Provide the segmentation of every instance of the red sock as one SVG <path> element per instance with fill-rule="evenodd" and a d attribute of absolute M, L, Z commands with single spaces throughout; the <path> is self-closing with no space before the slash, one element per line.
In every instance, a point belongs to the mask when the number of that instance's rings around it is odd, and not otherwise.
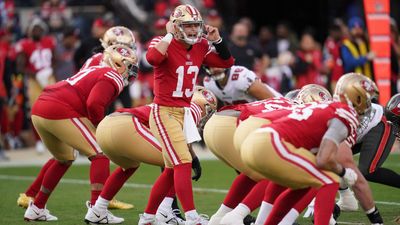
<path fill-rule="evenodd" d="M 109 176 L 110 170 L 109 172 L 110 163 L 109 159 L 104 155 L 99 154 L 89 160 L 91 160 L 90 171 L 91 194 L 91 199 L 90 201 L 92 205 L 94 205 L 98 197 L 99 196 L 106 181 Z"/>
<path fill-rule="evenodd" d="M 181 204 L 184 211 L 185 212 L 195 209 L 194 204 L 192 186 L 191 174 L 192 164 L 190 163 L 183 163 L 185 164 L 181 164 L 174 167 L 174 183 L 176 194 Z"/>
<path fill-rule="evenodd" d="M 55 161 L 46 171 L 43 178 L 41 190 L 38 193 L 35 199 L 34 204 L 39 208 L 44 208 L 51 193 L 59 182 L 62 177 L 68 169 L 69 168 L 71 164 L 63 164 L 57 161 Z"/>
<path fill-rule="evenodd" d="M 35 198 L 40 189 L 45 173 L 48 169 L 56 160 L 53 158 L 52 158 L 46 162 L 40 171 L 36 178 L 30 186 L 26 191 L 25 193 L 27 196 Z"/>
<path fill-rule="evenodd" d="M 257 183 L 245 175 L 241 173 L 236 177 L 231 186 L 226 197 L 225 198 L 223 202 L 224 205 L 230 208 L 235 208 L 251 190 L 256 184 Z"/>
<path fill-rule="evenodd" d="M 338 191 L 339 185 L 338 183 L 332 183 L 334 184 L 329 184 L 324 186 L 319 189 L 317 195 L 316 194 L 315 207 L 315 212 L 314 217 L 315 219 L 314 224 L 316 225 L 320 225 L 329 224 L 329 221 L 331 217 L 334 207 L 335 203 L 335 199 L 337 191 Z"/>
<path fill-rule="evenodd" d="M 298 200 L 302 198 L 309 190 L 311 188 L 304 188 L 306 189 L 302 189 L 294 190 L 288 189 L 284 192 L 276 199 L 274 203 L 273 208 L 265 223 L 263 224 L 268 225 L 272 225 L 279 224 L 279 223 L 295 204 Z"/>
<path fill-rule="evenodd" d="M 261 180 L 263 181 L 259 181 L 252 189 L 243 200 L 242 203 L 246 205 L 250 210 L 251 211 L 253 211 L 258 208 L 261 204 L 264 194 L 269 182 L 268 180 Z"/>
<path fill-rule="evenodd" d="M 100 196 L 105 199 L 111 201 L 118 192 L 122 187 L 124 183 L 128 180 L 137 169 L 139 167 L 135 168 L 131 168 L 124 170 L 120 167 L 118 167 L 107 179 L 101 192 Z"/>
<path fill-rule="evenodd" d="M 150 214 L 156 214 L 156 212 L 159 206 L 166 195 L 170 190 L 174 183 L 174 170 L 171 168 L 165 168 L 161 175 L 158 177 L 153 186 L 151 190 L 150 195 L 148 202 L 148 203 L 144 212 Z"/>
<path fill-rule="evenodd" d="M 283 192 L 288 188 L 280 185 L 276 184 L 272 182 L 270 182 L 265 190 L 264 197 L 263 201 L 267 202 L 273 205 L 276 198 Z"/>
<path fill-rule="evenodd" d="M 24 121 L 24 110 L 21 108 L 20 107 L 14 117 L 13 126 L 12 126 L 13 128 L 14 136 L 19 136 L 22 130 Z M 36 132 L 37 136 L 40 136 L 37 134 Z M 35 140 L 37 140 L 36 138 Z M 33 128 L 33 125 L 32 126 Z M 40 141 L 40 138 L 39 139 Z"/>
<path fill-rule="evenodd" d="M 318 191 L 316 188 L 311 188 L 299 201 L 295 204 L 294 208 L 297 212 L 301 213 L 310 203 L 312 200 L 316 195 Z"/>
<path fill-rule="evenodd" d="M 176 196 L 176 194 L 174 185 L 173 184 L 171 188 L 170 186 L 170 189 L 166 196 L 164 197 L 168 197 L 175 198 Z"/>

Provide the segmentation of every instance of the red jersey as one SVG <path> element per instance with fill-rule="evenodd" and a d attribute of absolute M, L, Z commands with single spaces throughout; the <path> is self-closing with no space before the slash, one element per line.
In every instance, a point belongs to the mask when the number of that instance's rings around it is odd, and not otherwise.
<path fill-rule="evenodd" d="M 152 105 L 144 105 L 146 106 L 141 106 L 133 108 L 122 108 L 115 111 L 118 112 L 126 112 L 130 113 L 136 117 L 139 121 L 141 123 L 147 127 L 149 128 L 149 118 L 152 107 Z M 192 102 L 190 106 L 190 111 L 191 109 L 192 116 L 196 124 L 198 124 L 201 118 L 201 108 L 196 104 Z"/>
<path fill-rule="evenodd" d="M 293 106 L 294 103 L 289 99 L 282 97 L 277 97 L 273 98 L 267 99 L 244 104 L 224 106 L 218 111 L 229 110 L 234 110 L 239 111 L 241 112 L 238 118 L 238 122 L 246 120 L 248 117 L 253 116 L 257 116 L 263 118 L 263 114 L 261 113 L 265 113 L 280 109 L 286 109 L 291 110 Z M 260 114 L 262 115 L 257 115 Z M 267 118 L 270 119 L 272 118 Z"/>
<path fill-rule="evenodd" d="M 318 148 L 324 135 L 328 128 L 328 124 L 331 119 L 336 118 L 343 122 L 348 130 L 348 138 L 346 139 L 351 144 L 355 144 L 357 127 L 359 123 L 358 121 L 356 112 L 347 105 L 339 102 L 331 102 L 327 103 L 310 103 L 302 105 L 298 105 L 291 110 L 283 109 L 272 111 L 268 113 L 265 113 L 265 117 L 269 117 L 274 118 L 271 124 L 262 126 L 265 127 L 270 127 L 277 131 L 282 139 L 289 142 L 298 148 L 302 147 L 309 150 Z"/>
<path fill-rule="evenodd" d="M 337 81 L 344 73 L 343 68 L 343 64 L 341 58 L 340 51 L 341 41 L 335 41 L 332 37 L 328 37 L 324 44 L 324 54 L 326 59 L 324 59 L 328 62 L 328 66 L 331 70 L 331 78 L 333 81 Z"/>
<path fill-rule="evenodd" d="M 161 41 L 162 37 L 155 37 L 151 42 L 147 53 L 146 54 L 146 58 L 151 65 L 154 66 L 154 103 L 166 106 L 185 107 L 189 107 L 193 93 L 194 86 L 197 81 L 197 76 L 200 70 L 201 65 L 204 64 L 217 67 L 227 68 L 233 65 L 233 58 L 231 57 L 226 60 L 221 59 L 217 53 L 213 51 L 207 40 L 203 38 L 200 42 L 193 45 L 188 49 L 180 42 L 174 39 L 171 42 L 165 55 L 162 55 L 154 46 Z"/>
<path fill-rule="evenodd" d="M 99 123 L 103 117 L 106 109 L 116 98 L 124 88 L 123 77 L 110 67 L 94 66 L 87 69 L 79 71 L 77 74 L 67 79 L 46 87 L 35 104 L 32 109 L 32 114 L 40 116 L 49 119 L 62 119 L 80 117 L 87 117 L 95 126 Z"/>
<path fill-rule="evenodd" d="M 101 62 L 103 57 L 103 53 L 98 53 L 94 55 L 85 61 L 84 65 L 82 66 L 80 70 L 83 70 L 88 68 L 92 66 L 99 66 Z"/>
<path fill-rule="evenodd" d="M 17 43 L 15 47 L 16 53 L 23 53 L 27 56 L 27 61 L 26 70 L 30 72 L 35 73 L 42 69 L 46 68 L 50 68 L 52 65 L 53 49 L 54 51 L 56 43 L 52 36 L 44 36 L 40 41 L 36 42 L 31 39 L 26 38 L 21 40 Z"/>

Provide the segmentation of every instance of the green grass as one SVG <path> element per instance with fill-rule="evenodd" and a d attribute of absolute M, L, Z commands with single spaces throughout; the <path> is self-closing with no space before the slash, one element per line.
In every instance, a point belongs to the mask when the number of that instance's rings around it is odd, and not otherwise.
<path fill-rule="evenodd" d="M 0 188 L 0 224 L 26 224 L 23 220 L 24 209 L 20 208 L 16 205 L 16 201 L 18 194 L 24 192 L 31 182 L 33 177 L 39 172 L 40 167 L 15 167 L 11 168 L 0 168 Z M 89 184 L 73 184 L 68 182 L 64 182 L 59 184 L 53 193 L 47 205 L 51 212 L 59 218 L 59 221 L 50 224 L 84 224 L 83 219 L 86 212 L 85 201 L 90 197 Z M 198 182 L 194 182 L 194 187 L 201 188 L 227 190 L 236 174 L 233 170 L 217 161 L 202 161 L 203 172 L 203 176 Z M 149 195 L 150 188 L 139 188 L 125 187 L 117 194 L 117 199 L 134 204 L 135 208 L 131 210 L 121 210 L 113 211 L 114 214 L 125 218 L 125 224 L 137 224 L 138 218 L 138 214 L 143 212 L 145 206 Z M 400 216 L 400 190 L 397 189 L 371 183 L 375 200 L 385 202 L 394 202 L 398 205 L 377 204 L 380 210 L 386 224 L 395 224 L 393 221 L 396 216 Z M 217 209 L 226 194 L 207 191 L 196 191 L 194 195 L 196 206 L 199 212 L 207 214 L 211 216 Z M 143 165 L 127 183 L 146 184 L 151 185 L 160 173 L 160 169 L 156 167 Z M 68 181 L 75 180 L 88 181 L 89 165 L 73 165 L 64 177 Z M 339 221 L 352 222 L 357 222 L 369 224 L 365 215 L 361 211 L 352 213 L 343 212 Z M 391 155 L 385 164 L 400 173 L 400 155 Z M 25 177 L 20 179 L 7 179 L 3 175 Z M 311 224 L 310 220 L 301 218 L 299 224 Z"/>

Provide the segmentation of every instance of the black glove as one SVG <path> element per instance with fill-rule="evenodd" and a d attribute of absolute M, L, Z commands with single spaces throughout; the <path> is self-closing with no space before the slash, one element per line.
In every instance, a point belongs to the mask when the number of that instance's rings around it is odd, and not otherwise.
<path fill-rule="evenodd" d="M 194 159 L 193 157 L 192 164 L 192 168 L 194 172 L 194 176 L 192 176 L 192 180 L 197 181 L 200 179 L 202 170 L 199 159 L 197 158 L 199 157 L 195 157 Z"/>

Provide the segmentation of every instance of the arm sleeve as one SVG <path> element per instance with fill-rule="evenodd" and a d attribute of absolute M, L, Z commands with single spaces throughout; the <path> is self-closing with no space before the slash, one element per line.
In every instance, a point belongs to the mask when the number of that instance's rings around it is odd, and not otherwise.
<path fill-rule="evenodd" d="M 215 46 L 216 51 L 219 55 L 222 58 L 220 59 L 226 60 L 230 58 L 231 56 L 231 54 L 226 42 L 223 38 L 221 38 L 221 42 L 217 43 L 213 43 L 214 48 Z"/>
<path fill-rule="evenodd" d="M 118 94 L 119 93 L 115 86 L 111 83 L 105 80 L 102 80 L 97 82 L 95 86 L 92 89 L 88 97 L 86 104 L 87 105 L 88 119 L 96 126 L 103 118 L 107 107 Z"/>
<path fill-rule="evenodd" d="M 323 139 L 327 139 L 332 141 L 338 145 L 347 138 L 348 134 L 349 133 L 346 125 L 340 120 L 336 118 L 334 118 L 330 120 L 329 124 L 328 129 L 325 133 L 323 137 Z"/>
<path fill-rule="evenodd" d="M 357 66 L 361 66 L 365 64 L 367 62 L 367 58 L 363 56 L 360 57 L 356 59 L 353 56 L 349 50 L 346 46 L 342 46 L 341 49 L 341 54 L 344 67 L 345 71 L 353 71 Z"/>

